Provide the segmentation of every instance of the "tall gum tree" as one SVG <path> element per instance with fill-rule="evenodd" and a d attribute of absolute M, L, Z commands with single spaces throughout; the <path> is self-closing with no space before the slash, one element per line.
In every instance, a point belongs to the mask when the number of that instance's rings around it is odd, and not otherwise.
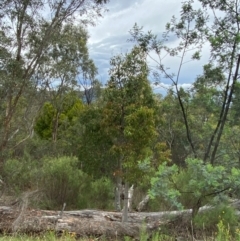
<path fill-rule="evenodd" d="M 59 118 L 61 114 L 61 111 L 65 97 L 67 92 L 72 91 L 79 89 L 80 86 L 78 85 L 77 76 L 84 71 L 85 75 L 91 75 L 91 79 L 95 79 L 95 75 L 97 71 L 93 61 L 89 57 L 87 45 L 88 35 L 86 29 L 82 26 L 73 26 L 66 23 L 59 31 L 60 33 L 57 39 L 52 39 L 48 52 L 48 56 L 45 57 L 44 62 L 41 66 L 41 71 L 44 75 L 43 77 L 46 84 L 47 90 L 47 94 L 50 96 L 49 101 L 53 104 L 56 111 L 53 121 L 53 125 L 52 140 L 55 141 L 57 140 L 57 134 Z"/>
<path fill-rule="evenodd" d="M 137 25 L 131 30 L 132 40 L 136 41 L 139 45 L 146 53 L 151 58 L 156 62 L 157 70 L 165 77 L 171 80 L 182 112 L 182 117 L 185 125 L 186 135 L 192 154 L 192 156 L 202 158 L 205 162 L 216 163 L 216 156 L 221 140 L 224 128 L 227 122 L 227 117 L 232 103 L 234 90 L 239 77 L 239 73 L 240 57 L 239 53 L 240 33 L 239 2 L 232 0 L 227 1 L 223 0 L 198 0 L 200 7 L 198 10 L 194 9 L 193 1 L 187 1 L 182 4 L 181 15 L 179 20 L 175 17 L 172 18 L 171 22 L 166 24 L 166 31 L 163 35 L 163 39 L 159 40 L 150 32 L 145 35 Z M 224 86 L 221 82 L 222 89 L 221 94 L 222 98 L 215 127 L 207 141 L 203 156 L 198 156 L 193 136 L 194 134 L 189 123 L 189 117 L 182 93 L 179 83 L 181 79 L 182 66 L 192 59 L 200 59 L 201 55 L 201 50 L 204 43 L 210 44 L 210 56 L 209 63 L 221 69 L 225 77 L 224 82 Z M 180 61 L 179 67 L 175 74 L 172 74 L 164 64 L 163 61 L 166 56 L 174 57 L 178 57 Z M 167 46 L 166 41 L 173 35 L 177 37 L 180 44 L 173 48 Z M 219 76 L 206 76 L 216 81 Z M 157 59 L 151 56 L 153 50 L 158 57 Z M 189 53 L 193 53 L 189 60 Z"/>
<path fill-rule="evenodd" d="M 60 0 L 47 1 L 39 0 L 3 0 L 0 4 L 0 52 L 1 80 L 0 84 L 1 92 L 0 101 L 5 103 L 3 112 L 4 114 L 0 132 L 1 137 L 0 148 L 1 155 L 3 155 L 3 151 L 7 148 L 10 137 L 16 132 L 11 128 L 13 119 L 19 104 L 21 97 L 28 89 L 29 85 L 35 86 L 35 90 L 46 83 L 43 78 L 37 78 L 41 70 L 40 66 L 43 65 L 48 53 L 52 39 L 58 39 L 61 27 L 67 23 L 75 25 L 82 24 L 94 24 L 95 19 L 101 16 L 107 0 L 68 0 L 70 1 Z M 1 156 L 1 163 L 5 159 Z"/>

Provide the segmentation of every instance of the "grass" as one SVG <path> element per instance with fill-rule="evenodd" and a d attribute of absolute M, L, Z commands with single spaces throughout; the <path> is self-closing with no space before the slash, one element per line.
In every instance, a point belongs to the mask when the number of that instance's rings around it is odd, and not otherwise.
<path fill-rule="evenodd" d="M 74 241 L 77 239 L 81 241 L 97 241 L 101 240 L 105 241 L 108 239 L 102 239 L 96 238 L 98 239 L 90 238 L 77 238 L 75 233 L 63 233 L 60 237 L 56 236 L 54 232 L 50 231 L 45 233 L 38 236 L 33 236 L 21 234 L 12 236 L 8 235 L 4 235 L 0 236 L 0 241 Z M 214 237 L 207 237 L 203 235 L 204 236 L 200 240 L 207 241 L 240 241 L 240 229 L 236 227 L 235 233 L 231 235 L 229 226 L 224 226 L 223 221 L 222 223 L 221 219 L 217 226 L 217 231 L 214 235 Z M 192 237 L 186 238 L 177 237 L 178 239 L 175 238 L 168 235 L 161 234 L 161 232 L 158 232 L 154 234 L 153 234 L 150 239 L 148 235 L 145 231 L 145 229 L 142 229 L 140 233 L 140 237 L 139 241 L 164 241 L 185 240 L 193 240 Z M 133 239 L 129 237 L 125 237 L 123 241 L 133 241 Z M 117 241 L 117 239 L 111 239 L 111 241 Z"/>
<path fill-rule="evenodd" d="M 8 235 L 4 235 L 0 236 L 0 241 L 71 241 L 76 240 L 76 235 L 73 233 L 66 233 L 61 236 L 62 237 L 58 237 L 52 232 L 47 232 L 44 234 L 42 234 L 38 236 L 34 236 L 22 234 L 12 236 Z M 90 241 L 92 239 L 81 239 Z"/>

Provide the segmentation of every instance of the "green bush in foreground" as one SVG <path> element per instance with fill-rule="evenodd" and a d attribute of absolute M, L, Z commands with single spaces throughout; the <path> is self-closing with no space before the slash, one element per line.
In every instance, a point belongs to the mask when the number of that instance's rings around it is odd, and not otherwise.
<path fill-rule="evenodd" d="M 230 169 L 220 165 L 216 165 L 214 166 L 208 163 L 206 164 L 201 160 L 188 158 L 190 159 L 186 159 L 186 168 L 181 171 L 177 165 L 168 166 L 166 162 L 159 166 L 155 176 L 151 178 L 151 188 L 149 192 L 151 198 L 161 197 L 170 203 L 175 207 L 179 209 L 183 209 L 187 206 L 192 209 L 192 216 L 195 217 L 198 213 L 200 207 L 216 201 L 221 194 L 221 199 L 228 200 L 229 196 L 228 194 L 233 190 L 238 190 L 240 185 L 240 169 L 234 167 Z"/>
<path fill-rule="evenodd" d="M 7 184 L 8 190 L 12 190 L 16 195 L 26 191 L 39 189 L 41 197 L 34 201 L 34 206 L 39 208 L 46 209 L 58 210 L 62 208 L 63 204 L 67 204 L 67 209 L 73 209 L 96 208 L 104 210 L 113 209 L 114 199 L 114 185 L 111 179 L 107 178 L 94 179 L 84 172 L 78 167 L 79 161 L 76 157 L 70 156 L 55 157 L 50 157 L 42 159 L 37 162 L 26 157 L 19 160 L 15 159 L 10 159 L 6 161 L 4 168 L 4 180 Z"/>
<path fill-rule="evenodd" d="M 225 205 L 220 205 L 215 208 L 213 208 L 204 212 L 202 212 L 198 213 L 194 219 L 194 224 L 196 228 L 200 229 L 211 230 L 211 232 L 217 232 L 219 228 L 218 226 L 220 222 L 221 222 L 223 226 L 228 227 L 231 234 L 234 234 L 236 228 L 238 223 L 238 218 L 235 211 L 232 207 Z"/>
<path fill-rule="evenodd" d="M 8 187 L 12 190 L 17 193 L 19 193 L 24 190 L 34 188 L 34 185 L 39 182 L 40 176 L 38 165 L 40 164 L 32 160 L 27 156 L 19 160 L 17 159 L 10 159 L 5 162 L 3 170 L 3 178 L 5 183 L 7 183 Z"/>
<path fill-rule="evenodd" d="M 70 207 L 75 206 L 82 194 L 84 189 L 87 189 L 89 185 L 89 180 L 88 175 L 79 170 L 77 165 L 78 161 L 76 157 L 61 157 L 59 158 L 50 158 L 44 159 L 43 163 L 42 172 L 42 178 L 41 185 L 49 205 L 49 208 L 53 208 L 60 207 L 65 203 Z"/>

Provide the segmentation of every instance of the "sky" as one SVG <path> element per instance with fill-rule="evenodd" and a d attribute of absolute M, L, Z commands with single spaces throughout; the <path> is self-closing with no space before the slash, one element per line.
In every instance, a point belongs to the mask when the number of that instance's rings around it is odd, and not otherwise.
<path fill-rule="evenodd" d="M 104 84 L 108 79 L 108 71 L 110 66 L 109 62 L 112 57 L 118 54 L 129 52 L 134 44 L 126 41 L 131 37 L 129 33 L 135 23 L 142 27 L 145 32 L 149 31 L 160 36 L 165 29 L 166 23 L 170 21 L 173 14 L 177 17 L 179 16 L 181 9 L 181 0 L 111 0 L 107 5 L 108 12 L 104 14 L 103 18 L 99 19 L 96 26 L 88 28 L 90 36 L 88 45 L 90 56 L 94 61 L 98 69 L 98 79 Z M 203 63 L 207 60 L 208 50 L 206 46 L 202 54 L 203 60 L 199 62 L 190 62 L 184 65 L 179 83 L 185 86 L 189 86 L 193 82 L 197 75 L 201 75 Z M 172 59 L 166 59 L 165 65 L 170 68 L 172 72 L 176 72 L 179 65 L 179 59 L 176 58 Z M 162 85 L 155 88 L 161 89 L 170 85 L 170 81 L 166 79 L 161 79 Z M 177 44 L 175 39 L 168 43 L 173 46 Z"/>

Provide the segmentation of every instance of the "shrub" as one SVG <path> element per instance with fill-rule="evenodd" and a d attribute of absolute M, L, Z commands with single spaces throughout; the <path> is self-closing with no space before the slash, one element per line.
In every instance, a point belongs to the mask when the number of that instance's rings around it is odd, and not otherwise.
<path fill-rule="evenodd" d="M 46 209 L 61 209 L 64 203 L 67 203 L 66 209 L 73 209 L 95 208 L 102 209 L 113 209 L 114 205 L 114 185 L 111 179 L 105 178 L 94 180 L 88 175 L 78 168 L 79 160 L 75 157 L 62 156 L 64 157 L 54 158 L 49 157 L 36 162 L 27 157 L 20 160 L 14 159 L 10 159 L 5 163 L 3 176 L 4 180 L 12 190 L 18 193 L 31 189 L 38 189 L 42 191 L 40 197 L 31 204 L 35 206 Z"/>
<path fill-rule="evenodd" d="M 88 189 L 89 191 L 90 181 L 88 175 L 79 170 L 77 166 L 78 162 L 77 157 L 68 157 L 64 157 L 56 158 L 48 158 L 43 161 L 43 166 L 42 170 L 43 174 L 41 183 L 44 190 L 45 198 L 45 204 L 48 204 L 49 208 L 61 208 L 62 204 L 67 202 L 67 207 L 75 207 L 78 202 L 84 195 L 84 190 Z"/>
<path fill-rule="evenodd" d="M 19 159 L 10 159 L 5 162 L 3 169 L 3 178 L 8 187 L 15 192 L 18 193 L 27 189 L 32 189 L 36 187 L 40 178 L 40 174 L 38 170 L 38 165 L 40 164 L 32 160 L 28 157 L 24 157 L 24 158 L 17 160 Z"/>
<path fill-rule="evenodd" d="M 229 169 L 223 166 L 219 165 L 214 166 L 208 163 L 204 163 L 202 160 L 194 159 L 186 159 L 186 167 L 184 170 L 180 170 L 176 165 L 168 166 L 165 162 L 159 166 L 155 176 L 151 178 L 151 188 L 149 192 L 151 198 L 159 196 L 168 201 L 174 206 L 179 209 L 187 207 L 191 207 L 193 211 L 192 212 L 193 218 L 198 212 L 200 207 L 212 202 L 219 196 L 221 192 L 221 197 L 227 200 L 229 191 L 240 187 L 240 169 L 234 168 Z"/>
<path fill-rule="evenodd" d="M 216 207 L 206 211 L 198 213 L 194 219 L 194 223 L 196 228 L 198 228 L 202 229 L 203 227 L 207 230 L 215 231 L 219 230 L 219 223 L 220 223 L 225 227 L 230 227 L 230 232 L 234 233 L 236 225 L 238 224 L 238 218 L 235 209 L 229 206 L 223 204 Z"/>
<path fill-rule="evenodd" d="M 114 207 L 114 185 L 112 181 L 108 178 L 103 177 L 92 182 L 91 187 L 90 207 L 95 208 L 104 209 L 102 210 L 113 209 Z"/>

